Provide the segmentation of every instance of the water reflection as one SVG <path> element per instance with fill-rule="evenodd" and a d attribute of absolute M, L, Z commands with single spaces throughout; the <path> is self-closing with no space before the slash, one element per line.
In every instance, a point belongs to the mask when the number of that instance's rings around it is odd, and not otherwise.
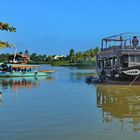
<path fill-rule="evenodd" d="M 27 88 L 34 88 L 38 87 L 40 80 L 52 80 L 52 78 L 48 78 L 44 77 L 38 78 L 31 77 L 27 78 L 22 78 L 18 77 L 20 78 L 0 78 L 0 85 L 2 89 L 10 89 L 14 91 L 18 90 L 16 89 Z"/>
<path fill-rule="evenodd" d="M 0 103 L 2 103 L 2 92 L 0 92 Z"/>
<path fill-rule="evenodd" d="M 33 78 L 4 78 L 0 79 L 0 84 L 3 90 L 4 89 L 11 89 L 15 90 L 19 88 L 24 88 L 25 87 L 32 88 L 37 86 L 37 80 Z"/>
<path fill-rule="evenodd" d="M 77 79 L 78 80 L 85 79 L 85 77 L 87 77 L 92 76 L 97 74 L 95 72 L 91 72 L 87 71 L 88 72 L 82 71 L 84 72 L 71 72 L 70 75 L 71 79 Z"/>
<path fill-rule="evenodd" d="M 125 121 L 129 119 L 129 123 L 131 123 L 134 125 L 136 125 L 140 123 L 140 86 L 132 86 L 128 87 L 128 86 L 108 85 L 98 85 L 96 95 L 97 93 L 97 106 L 98 108 L 102 108 L 103 116 L 103 120 L 110 123 L 113 122 L 114 119 L 118 119 L 122 122 L 124 123 L 124 119 Z M 140 130 L 139 128 L 134 128 L 133 130 L 135 131 Z"/>

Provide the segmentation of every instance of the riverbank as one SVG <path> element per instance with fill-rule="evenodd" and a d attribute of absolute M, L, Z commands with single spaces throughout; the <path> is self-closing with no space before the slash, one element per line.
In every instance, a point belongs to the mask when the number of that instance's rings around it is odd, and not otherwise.
<path fill-rule="evenodd" d="M 87 66 L 91 67 L 95 67 L 96 65 L 95 59 L 94 61 L 84 61 L 78 62 L 64 61 L 52 61 L 50 64 L 53 66 L 66 66 L 79 67 L 85 67 L 83 66 L 87 67 Z"/>
<path fill-rule="evenodd" d="M 81 67 L 85 68 L 83 67 L 88 68 L 95 68 L 96 66 L 95 60 L 94 62 L 86 63 L 87 62 L 83 63 L 73 63 L 66 61 L 59 61 L 45 62 L 40 62 L 42 61 L 36 62 L 31 61 L 27 63 L 30 64 L 48 64 L 52 66 L 57 66 L 70 67 L 79 67 L 83 68 Z"/>

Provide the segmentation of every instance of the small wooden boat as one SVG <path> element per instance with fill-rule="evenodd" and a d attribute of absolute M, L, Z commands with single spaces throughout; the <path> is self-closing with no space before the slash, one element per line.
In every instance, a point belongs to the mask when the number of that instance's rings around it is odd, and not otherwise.
<path fill-rule="evenodd" d="M 47 76 L 51 73 L 55 71 L 45 70 L 39 70 L 37 69 L 41 66 L 37 65 L 31 65 L 15 64 L 1 64 L 0 67 L 0 77 L 34 77 L 43 76 Z"/>

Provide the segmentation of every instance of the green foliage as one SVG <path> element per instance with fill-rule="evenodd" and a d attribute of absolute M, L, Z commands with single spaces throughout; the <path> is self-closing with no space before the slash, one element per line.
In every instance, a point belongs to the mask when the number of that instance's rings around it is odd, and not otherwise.
<path fill-rule="evenodd" d="M 47 60 L 48 61 L 53 65 L 57 66 L 60 65 L 70 66 L 83 65 L 95 65 L 96 57 L 95 57 L 98 52 L 99 52 L 99 48 L 97 46 L 95 49 L 91 49 L 84 52 L 77 52 L 75 53 L 74 49 L 71 49 L 68 56 L 64 58 L 60 59 L 56 61 L 57 60 L 53 60 L 53 56 L 49 56 Z"/>
<path fill-rule="evenodd" d="M 66 57 L 70 60 L 71 63 L 80 63 L 84 61 L 84 62 L 87 61 L 91 61 L 91 62 L 96 60 L 94 58 L 99 51 L 99 49 L 97 46 L 95 49 L 91 49 L 84 52 L 80 52 L 74 53 L 74 51 L 72 48 L 70 51 L 69 56 Z"/>
<path fill-rule="evenodd" d="M 44 55 L 37 55 L 36 53 L 32 53 L 30 56 L 30 62 L 29 63 L 39 64 L 43 64 L 48 63 L 46 61 L 46 57 L 48 56 Z"/>
<path fill-rule="evenodd" d="M 69 64 L 67 61 L 54 61 L 50 64 L 53 66 L 65 66 Z"/>
<path fill-rule="evenodd" d="M 3 30 L 11 32 L 16 32 L 16 28 L 13 27 L 6 23 L 0 22 L 0 30 Z"/>
<path fill-rule="evenodd" d="M 0 48 L 7 48 L 11 46 L 8 42 L 6 42 L 0 41 Z"/>
<path fill-rule="evenodd" d="M 0 54 L 0 62 L 8 62 L 8 60 L 9 54 Z"/>
<path fill-rule="evenodd" d="M 71 49 L 69 55 L 71 57 L 72 57 L 76 54 L 75 53 L 74 49 Z"/>
<path fill-rule="evenodd" d="M 0 30 L 3 30 L 11 32 L 16 32 L 16 28 L 10 26 L 10 25 L 6 23 L 0 22 Z M 7 42 L 0 41 L 0 48 L 6 48 L 12 46 L 14 45 L 10 44 Z"/>
<path fill-rule="evenodd" d="M 39 54 L 33 53 L 29 55 L 29 53 L 27 49 L 26 51 L 25 49 L 24 54 L 28 54 L 30 57 L 29 65 L 30 64 L 50 64 L 54 66 L 68 66 L 85 65 L 95 65 L 95 59 L 96 59 L 95 55 L 98 53 L 99 49 L 97 48 L 93 49 L 91 49 L 84 52 L 76 52 L 75 54 L 74 50 L 69 52 L 72 52 L 66 57 L 58 58 L 60 59 L 56 60 L 54 59 L 55 55 L 49 56 L 45 55 L 47 54 L 41 54 L 43 55 Z M 9 54 L 1 54 L 0 57 L 0 62 L 8 62 L 8 58 Z M 20 54 L 23 54 L 23 52 L 20 52 Z"/>
<path fill-rule="evenodd" d="M 69 53 L 69 56 L 68 56 L 72 63 L 73 62 L 75 61 L 75 53 L 74 49 L 71 49 Z"/>

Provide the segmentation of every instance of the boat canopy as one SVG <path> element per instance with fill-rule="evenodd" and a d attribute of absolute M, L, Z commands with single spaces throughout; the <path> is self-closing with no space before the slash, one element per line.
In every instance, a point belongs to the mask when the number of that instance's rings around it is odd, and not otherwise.
<path fill-rule="evenodd" d="M 116 46 L 121 47 L 119 46 L 123 47 L 121 46 L 137 47 L 139 44 L 140 35 L 135 33 L 122 33 L 120 34 L 108 37 L 102 39 L 101 49 L 108 48 L 113 47 L 111 46 Z"/>
<path fill-rule="evenodd" d="M 17 68 L 26 69 L 24 68 L 28 69 L 33 68 L 37 68 L 41 66 L 37 65 L 25 65 L 13 64 L 7 64 L 8 68 L 10 66 L 13 68 Z"/>

